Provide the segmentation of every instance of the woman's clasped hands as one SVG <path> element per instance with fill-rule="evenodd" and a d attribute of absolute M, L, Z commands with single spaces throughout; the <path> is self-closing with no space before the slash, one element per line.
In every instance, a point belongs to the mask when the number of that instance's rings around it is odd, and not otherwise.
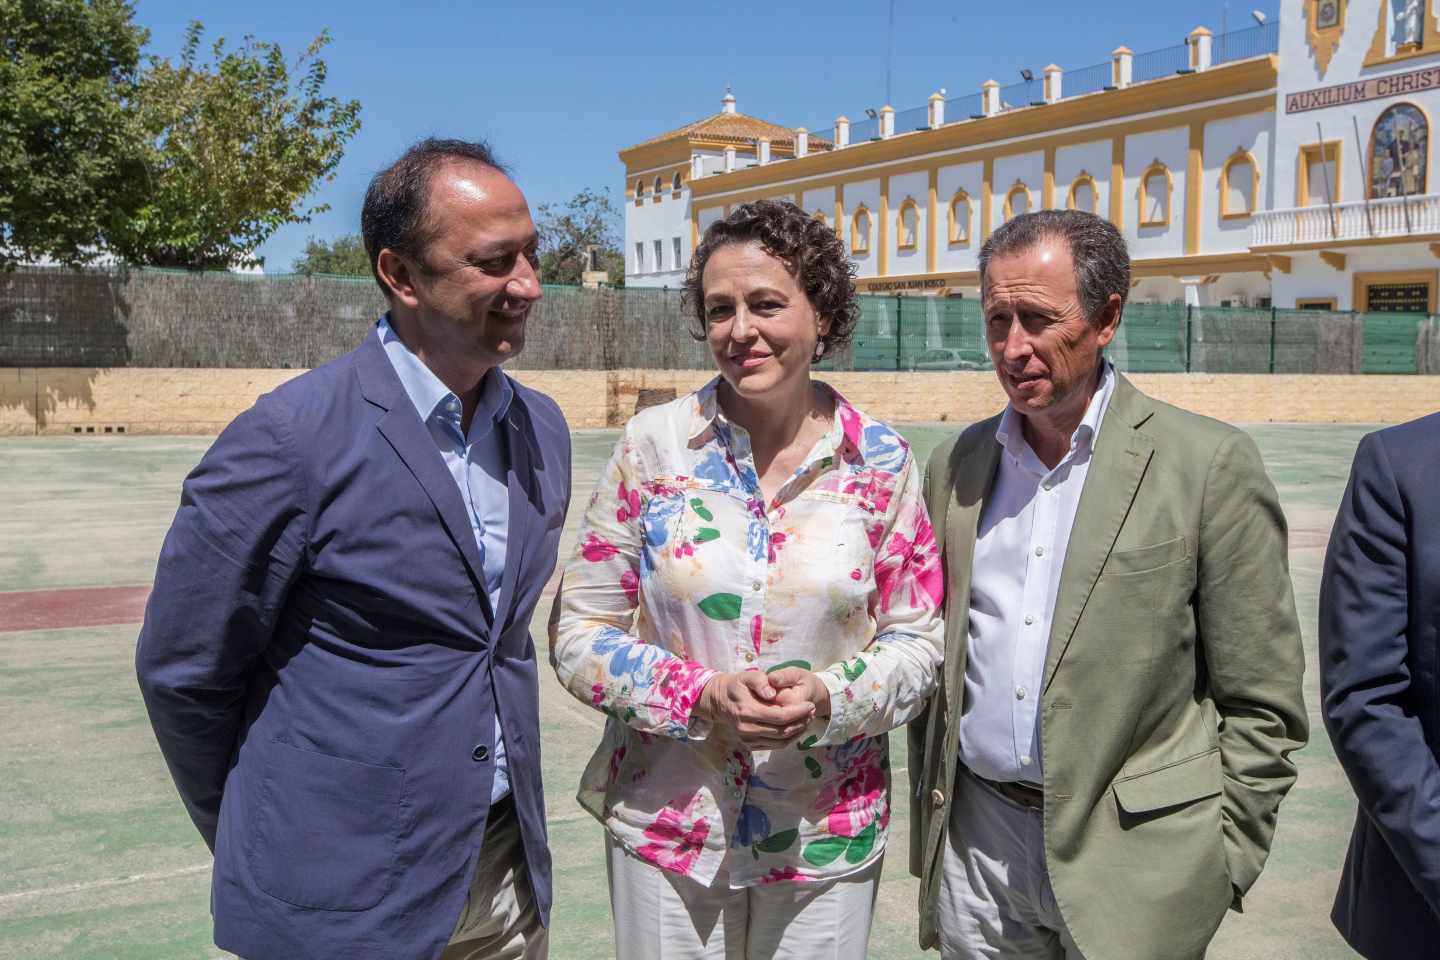
<path fill-rule="evenodd" d="M 785 667 L 767 674 L 757 670 L 717 674 L 708 681 L 697 704 L 701 715 L 712 724 L 730 728 L 746 746 L 753 750 L 783 748 L 796 740 L 816 718 L 828 718 L 830 711 L 829 691 L 818 675 L 798 667 Z"/>

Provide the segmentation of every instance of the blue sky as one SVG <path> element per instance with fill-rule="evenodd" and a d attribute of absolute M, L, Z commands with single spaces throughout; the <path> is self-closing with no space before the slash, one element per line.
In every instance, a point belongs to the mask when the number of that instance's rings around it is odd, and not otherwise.
<path fill-rule="evenodd" d="M 842 112 L 854 119 L 885 101 L 888 0 L 758 0 L 584 3 L 567 0 L 491 3 L 250 0 L 246 3 L 136 0 L 136 21 L 152 31 L 148 53 L 174 57 L 191 18 L 205 23 L 207 41 L 221 35 L 236 41 L 248 33 L 279 44 L 293 58 L 322 28 L 330 31 L 328 91 L 363 103 L 361 132 L 349 143 L 336 177 L 312 197 L 333 207 L 311 223 L 283 227 L 261 249 L 267 272 L 287 272 L 310 234 L 327 239 L 358 230 L 360 204 L 369 178 L 413 140 L 429 134 L 489 139 L 513 170 L 532 203 L 563 202 L 581 188 L 609 186 L 618 199 L 624 188 L 617 150 L 718 110 L 727 82 L 733 86 L 740 111 L 785 125 L 816 125 Z M 894 0 L 892 102 L 897 111 L 921 105 L 940 86 L 952 97 L 975 91 L 990 76 L 1007 85 L 1053 61 L 1071 70 L 1103 61 L 1122 42 L 1138 53 L 1177 44 L 1198 24 L 1219 32 L 1225 0 L 1195 2 L 953 2 Z M 1228 4 L 1228 29 L 1250 26 L 1252 8 L 1276 18 L 1280 0 L 1239 0 Z"/>

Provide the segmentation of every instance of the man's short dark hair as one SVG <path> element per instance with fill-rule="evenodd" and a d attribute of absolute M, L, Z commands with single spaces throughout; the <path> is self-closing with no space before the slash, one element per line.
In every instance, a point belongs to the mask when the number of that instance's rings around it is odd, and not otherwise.
<path fill-rule="evenodd" d="M 1108 221 L 1091 213 L 1077 210 L 1044 210 L 1017 216 L 1003 224 L 985 242 L 978 257 L 982 299 L 987 266 L 994 258 L 1022 253 L 1032 249 L 1046 239 L 1064 239 L 1072 256 L 1077 293 L 1087 319 L 1093 320 L 1112 294 L 1119 294 L 1123 306 L 1130 288 L 1130 260 L 1124 238 L 1116 227 Z"/>
<path fill-rule="evenodd" d="M 431 180 L 435 171 L 448 162 L 461 162 L 478 164 L 508 176 L 508 171 L 495 157 L 488 143 L 455 139 L 426 138 L 414 144 L 392 164 L 376 174 L 369 184 L 362 209 L 361 222 L 363 240 L 374 277 L 388 299 L 391 292 L 379 276 L 377 267 L 379 252 L 387 248 L 422 262 L 425 248 L 433 237 L 433 227 L 426 216 Z"/>

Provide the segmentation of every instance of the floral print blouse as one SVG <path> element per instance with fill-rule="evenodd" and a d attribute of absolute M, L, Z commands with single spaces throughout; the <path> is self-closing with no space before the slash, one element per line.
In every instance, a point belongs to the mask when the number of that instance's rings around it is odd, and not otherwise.
<path fill-rule="evenodd" d="M 764 504 L 746 430 L 726 419 L 717 403 L 718 378 L 696 393 L 642 412 L 630 421 L 587 509 L 574 557 L 568 563 L 551 628 L 551 660 L 562 683 L 573 695 L 609 716 L 602 741 L 582 776 L 578 798 L 632 854 L 708 887 L 724 867 L 733 888 L 780 881 L 826 881 L 864 868 L 882 855 L 889 816 L 888 731 L 916 716 L 933 688 L 943 655 L 942 572 L 922 496 L 920 468 L 900 435 L 854 409 L 836 393 L 834 424 L 769 504 Z M 829 690 L 832 712 L 785 749 L 749 751 L 728 728 L 713 728 L 693 712 L 703 686 L 716 673 L 794 666 L 817 672 Z"/>

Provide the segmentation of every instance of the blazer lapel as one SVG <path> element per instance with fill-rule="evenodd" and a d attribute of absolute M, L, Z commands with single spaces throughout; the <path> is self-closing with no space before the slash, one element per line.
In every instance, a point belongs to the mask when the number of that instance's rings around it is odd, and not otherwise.
<path fill-rule="evenodd" d="M 995 420 L 984 422 L 981 428 L 982 434 L 977 444 L 965 451 L 959 451 L 960 463 L 956 465 L 953 500 L 946 514 L 944 551 L 948 574 L 947 584 L 945 630 L 945 687 L 947 716 L 957 719 L 968 651 L 968 616 L 973 559 L 980 517 L 994 481 L 1002 448 L 994 434 Z"/>
<path fill-rule="evenodd" d="M 495 622 L 502 631 L 507 625 L 514 606 L 515 591 L 520 571 L 524 565 L 530 538 L 528 532 L 530 521 L 539 509 L 531 502 L 540 496 L 534 481 L 533 458 L 530 448 L 528 422 L 517 396 L 512 402 L 504 423 L 507 458 L 507 486 L 509 501 L 506 560 L 503 571 Z"/>
<path fill-rule="evenodd" d="M 1117 381 L 1095 445 L 1069 539 L 1053 616 L 1042 689 L 1047 691 L 1131 506 L 1154 451 L 1153 440 L 1138 429 L 1154 412 L 1144 396 L 1117 372 Z"/>
<path fill-rule="evenodd" d="M 386 410 L 376 426 L 418 482 L 435 509 L 447 534 L 458 549 L 469 571 L 487 620 L 493 623 L 494 618 L 484 586 L 483 565 L 460 492 L 425 425 L 417 414 L 377 338 L 370 336 L 360 350 L 357 359 L 362 391 L 367 400 Z"/>

